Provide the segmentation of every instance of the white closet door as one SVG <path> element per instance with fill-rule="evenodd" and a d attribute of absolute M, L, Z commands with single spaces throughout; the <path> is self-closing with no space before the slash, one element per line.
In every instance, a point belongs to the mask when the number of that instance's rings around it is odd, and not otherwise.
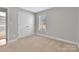
<path fill-rule="evenodd" d="M 34 33 L 34 15 L 32 13 L 26 12 L 18 12 L 18 30 L 19 38 L 22 37 L 28 36 Z"/>

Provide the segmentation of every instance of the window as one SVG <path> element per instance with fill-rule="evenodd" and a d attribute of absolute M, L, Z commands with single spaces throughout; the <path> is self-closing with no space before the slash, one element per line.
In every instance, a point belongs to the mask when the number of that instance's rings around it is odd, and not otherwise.
<path fill-rule="evenodd" d="M 41 31 L 46 32 L 47 28 L 47 16 L 45 15 L 41 15 L 43 16 L 39 16 L 39 31 Z"/>

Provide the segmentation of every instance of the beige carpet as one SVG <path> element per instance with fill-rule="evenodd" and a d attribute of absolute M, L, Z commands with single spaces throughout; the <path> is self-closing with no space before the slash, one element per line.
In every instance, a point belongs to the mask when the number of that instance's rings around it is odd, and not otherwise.
<path fill-rule="evenodd" d="M 34 35 L 36 36 L 33 35 L 33 36 L 26 38 L 28 37 L 22 38 L 14 42 L 10 43 L 5 46 L 0 47 L 0 51 L 7 52 L 64 52 L 62 51 L 66 52 L 70 52 L 79 51 L 79 50 L 76 46 L 76 45 L 66 43 L 54 40 L 55 39 L 51 39 L 44 37 L 38 36 Z"/>

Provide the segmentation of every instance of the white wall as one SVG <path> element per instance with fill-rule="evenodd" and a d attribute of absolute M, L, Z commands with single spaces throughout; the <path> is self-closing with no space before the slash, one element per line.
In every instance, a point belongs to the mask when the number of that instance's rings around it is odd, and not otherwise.
<path fill-rule="evenodd" d="M 13 40 L 15 40 L 17 38 L 18 34 L 17 31 L 18 33 L 18 20 L 17 15 L 18 17 L 17 12 L 18 11 L 17 8 L 13 7 L 9 7 L 8 10 L 8 11 L 7 15 L 8 13 L 7 17 L 8 21 L 7 19 L 8 23 L 7 22 L 8 26 L 8 36 L 7 34 L 8 38 L 8 41 Z"/>
<path fill-rule="evenodd" d="M 68 7 L 70 8 L 66 7 L 58 7 L 60 8 L 57 7 L 55 8 L 54 8 L 41 12 L 36 14 L 36 33 L 46 34 L 52 36 L 64 39 L 65 40 L 67 40 L 77 42 L 77 15 L 78 11 L 77 13 L 77 8 L 72 7 L 74 8 Z M 38 24 L 39 23 L 38 19 L 39 21 L 38 16 L 40 15 L 47 15 L 47 32 L 40 32 L 38 29 Z"/>
<path fill-rule="evenodd" d="M 77 35 L 78 33 L 77 38 L 78 43 L 79 41 L 79 7 L 78 10 L 78 14 L 77 12 L 78 16 L 78 21 L 77 22 L 78 26 L 76 27 L 78 27 L 77 32 L 78 30 Z"/>

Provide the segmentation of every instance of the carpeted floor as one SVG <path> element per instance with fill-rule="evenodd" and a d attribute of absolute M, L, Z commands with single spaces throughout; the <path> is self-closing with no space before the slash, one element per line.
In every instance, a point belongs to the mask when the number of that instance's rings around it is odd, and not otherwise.
<path fill-rule="evenodd" d="M 76 45 L 71 44 L 59 41 L 52 39 L 47 38 L 45 37 L 34 35 L 30 37 L 28 37 L 22 38 L 17 40 L 17 41 L 10 43 L 5 46 L 1 46 L 0 49 L 0 51 L 7 52 L 64 52 L 62 51 L 67 52 L 75 52 L 79 51 L 79 50 L 76 46 Z"/>

